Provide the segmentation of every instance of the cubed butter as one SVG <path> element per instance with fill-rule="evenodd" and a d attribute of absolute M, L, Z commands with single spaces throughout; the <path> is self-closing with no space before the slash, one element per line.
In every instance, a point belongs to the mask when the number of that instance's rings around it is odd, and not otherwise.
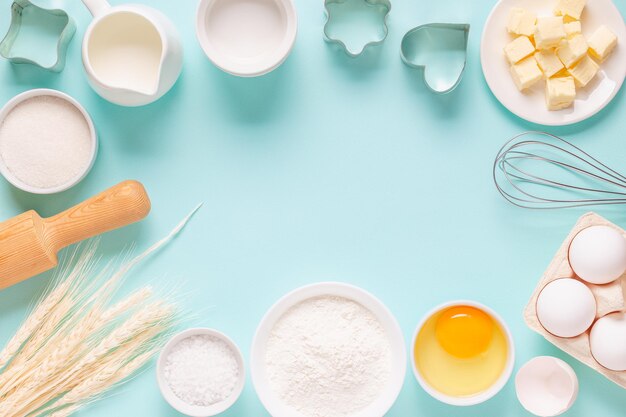
<path fill-rule="evenodd" d="M 535 49 L 528 37 L 524 36 L 520 36 L 505 46 L 504 51 L 506 57 L 511 64 L 515 64 L 525 58 L 534 53 Z"/>
<path fill-rule="evenodd" d="M 568 38 L 574 37 L 575 35 L 582 34 L 582 26 L 580 21 L 572 21 L 574 22 L 564 23 L 564 29 Z"/>
<path fill-rule="evenodd" d="M 544 50 L 542 51 L 537 51 L 534 56 L 541 70 L 543 71 L 545 78 L 549 78 L 553 76 L 566 67 L 562 63 L 553 50 Z"/>
<path fill-rule="evenodd" d="M 529 36 L 533 35 L 535 29 L 536 19 L 537 19 L 535 14 L 524 9 L 519 7 L 515 7 L 510 10 L 509 17 L 507 27 L 508 32 L 512 34 L 520 35 Z"/>
<path fill-rule="evenodd" d="M 546 101 L 548 109 L 552 111 L 566 108 L 571 106 L 574 102 L 576 95 L 575 80 L 571 77 L 559 77 L 546 80 Z"/>
<path fill-rule="evenodd" d="M 592 59 L 587 55 L 577 64 L 573 67 L 569 69 L 569 72 L 575 80 L 579 86 L 584 87 L 595 77 L 599 70 L 599 65 Z"/>
<path fill-rule="evenodd" d="M 543 75 L 534 57 L 531 56 L 510 67 L 510 71 L 514 82 L 519 90 L 522 91 L 532 86 L 543 78 Z"/>
<path fill-rule="evenodd" d="M 591 55 L 602 63 L 606 59 L 616 46 L 618 41 L 617 36 L 606 26 L 602 24 L 589 39 L 588 43 Z"/>
<path fill-rule="evenodd" d="M 566 37 L 563 20 L 563 18 L 558 16 L 552 16 L 548 17 L 541 17 L 537 19 L 537 23 L 534 34 L 535 42 L 537 49 L 547 49 L 557 47 L 562 39 Z"/>
<path fill-rule="evenodd" d="M 557 55 L 564 65 L 569 69 L 587 55 L 588 45 L 583 35 L 577 35 L 570 39 L 562 39 L 556 50 Z"/>
<path fill-rule="evenodd" d="M 577 20 L 579 20 L 586 5 L 586 0 L 559 0 L 555 9 L 555 14 L 562 16 L 568 16 Z"/>

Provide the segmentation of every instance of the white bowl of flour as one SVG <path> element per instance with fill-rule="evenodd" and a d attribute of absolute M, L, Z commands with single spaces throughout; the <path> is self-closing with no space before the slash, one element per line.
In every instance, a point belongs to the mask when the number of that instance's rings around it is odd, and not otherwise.
<path fill-rule="evenodd" d="M 394 316 L 376 297 L 359 288 L 345 283 L 325 282 L 299 288 L 283 297 L 268 311 L 258 327 L 252 346 L 250 362 L 253 384 L 261 401 L 269 413 L 274 417 L 383 417 L 393 405 L 404 383 L 407 364 L 405 341 L 401 330 Z"/>
<path fill-rule="evenodd" d="M 82 180 L 92 168 L 97 154 L 98 144 L 96 132 L 91 119 L 86 111 L 75 99 L 60 91 L 48 89 L 35 89 L 21 93 L 10 100 L 0 111 L 0 173 L 14 186 L 24 191 L 39 194 L 51 194 L 67 190 Z"/>

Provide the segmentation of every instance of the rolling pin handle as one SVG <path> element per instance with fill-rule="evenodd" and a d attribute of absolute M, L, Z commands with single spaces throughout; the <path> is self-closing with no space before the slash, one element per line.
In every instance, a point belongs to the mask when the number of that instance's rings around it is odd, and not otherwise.
<path fill-rule="evenodd" d="M 147 216 L 151 208 L 151 204 L 145 189 L 141 183 L 131 180 L 126 180 L 91 198 L 59 214 L 44 220 L 44 241 L 55 253 L 61 249 L 70 245 L 89 238 L 130 224 L 141 220 Z"/>

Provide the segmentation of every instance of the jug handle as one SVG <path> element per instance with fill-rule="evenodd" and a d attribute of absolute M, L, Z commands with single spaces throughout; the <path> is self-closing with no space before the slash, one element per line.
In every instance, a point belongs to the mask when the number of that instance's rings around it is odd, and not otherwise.
<path fill-rule="evenodd" d="M 111 7 L 107 0 L 82 0 L 84 4 L 89 10 L 93 17 L 97 17 L 104 14 L 105 10 L 109 9 Z"/>

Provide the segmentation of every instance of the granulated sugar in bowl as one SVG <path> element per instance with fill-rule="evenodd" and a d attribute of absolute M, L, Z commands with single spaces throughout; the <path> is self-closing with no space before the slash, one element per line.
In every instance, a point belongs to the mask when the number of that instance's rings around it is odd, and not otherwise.
<path fill-rule="evenodd" d="M 273 417 L 367 417 L 384 415 L 394 403 L 404 381 L 406 362 L 406 352 L 402 333 L 396 321 L 384 305 L 370 294 L 358 288 L 343 283 L 320 283 L 298 289 L 278 301 L 261 322 L 253 343 L 251 365 L 253 382 L 262 402 Z"/>
<path fill-rule="evenodd" d="M 206 417 L 218 414 L 229 408 L 238 398 L 243 388 L 245 378 L 244 373 L 243 361 L 240 351 L 228 337 L 214 330 L 200 328 L 187 330 L 174 337 L 164 348 L 159 358 L 157 373 L 159 386 L 164 397 L 174 408 L 184 414 L 197 417 Z"/>
<path fill-rule="evenodd" d="M 28 192 L 40 194 L 49 194 L 63 191 L 73 186 L 85 177 L 93 165 L 97 152 L 97 138 L 93 124 L 88 114 L 77 101 L 62 92 L 46 89 L 37 89 L 27 91 L 11 99 L 0 111 L 0 171 L 6 179 L 16 187 Z"/>

